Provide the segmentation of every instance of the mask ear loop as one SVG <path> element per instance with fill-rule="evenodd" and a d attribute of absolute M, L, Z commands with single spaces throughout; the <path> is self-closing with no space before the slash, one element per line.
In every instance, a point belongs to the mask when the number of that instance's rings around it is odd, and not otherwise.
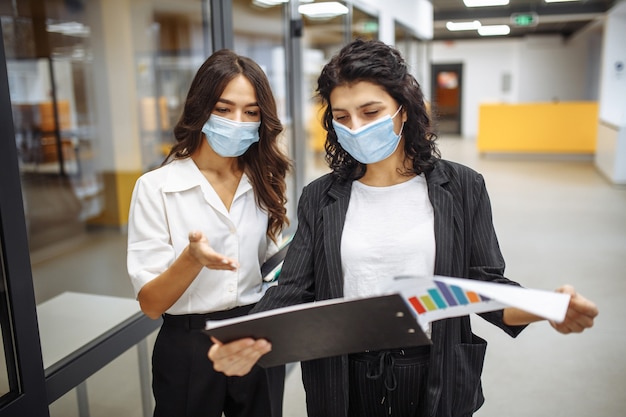
<path fill-rule="evenodd" d="M 402 136 L 403 129 L 405 125 L 405 122 L 402 122 L 402 124 L 399 134 L 398 132 L 398 136 Z"/>
<path fill-rule="evenodd" d="M 394 119 L 400 111 L 402 109 L 402 105 L 401 104 L 397 111 L 392 115 L 394 116 L 391 116 L 391 119 Z"/>
<path fill-rule="evenodd" d="M 402 105 L 400 105 L 400 106 L 396 112 L 395 112 L 393 116 L 391 116 L 391 119 L 394 119 L 398 114 L 402 108 Z M 403 120 L 402 125 L 400 131 L 398 134 L 398 136 L 401 136 L 402 134 L 405 123 Z"/>

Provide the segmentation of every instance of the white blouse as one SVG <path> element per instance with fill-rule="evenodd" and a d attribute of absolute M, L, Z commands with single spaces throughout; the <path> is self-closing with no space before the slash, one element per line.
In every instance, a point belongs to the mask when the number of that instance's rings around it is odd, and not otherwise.
<path fill-rule="evenodd" d="M 355 180 L 352 185 L 351 195 L 341 242 L 341 255 L 344 280 L 344 297 L 352 298 L 381 295 L 395 276 L 407 275 L 432 276 L 434 272 L 435 252 L 434 219 L 433 209 L 428 196 L 427 182 L 421 174 L 403 183 L 385 187 L 372 187 Z"/>
<path fill-rule="evenodd" d="M 237 271 L 210 270 L 204 267 L 191 285 L 171 308 L 166 311 L 170 314 L 183 314 L 219 311 L 257 302 L 264 293 L 260 265 L 279 249 L 267 236 L 268 214 L 257 206 L 251 183 L 246 175 L 242 176 L 229 211 L 190 157 L 174 161 L 153 171 L 144 174 L 137 180 L 132 197 L 129 217 L 127 267 L 136 296 L 145 284 L 166 270 L 188 245 L 188 233 L 193 230 L 200 230 L 207 238 L 212 248 L 219 253 L 237 260 L 240 266 Z"/>

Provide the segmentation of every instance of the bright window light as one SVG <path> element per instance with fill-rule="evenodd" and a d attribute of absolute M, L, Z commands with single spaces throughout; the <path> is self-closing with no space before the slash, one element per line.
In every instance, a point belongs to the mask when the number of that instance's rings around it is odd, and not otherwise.
<path fill-rule="evenodd" d="M 342 4 L 337 2 L 324 2 L 320 3 L 302 4 L 298 8 L 299 13 L 313 19 L 327 19 L 342 15 L 348 14 L 348 8 Z"/>
<path fill-rule="evenodd" d="M 46 30 L 49 32 L 59 33 L 70 36 L 83 37 L 87 37 L 90 33 L 90 28 L 81 23 L 70 21 L 72 22 L 67 22 L 55 24 L 47 24 Z"/>
<path fill-rule="evenodd" d="M 463 0 L 464 3 L 466 7 L 479 7 L 500 6 L 507 5 L 509 4 L 509 0 Z"/>
<path fill-rule="evenodd" d="M 565 2 L 569 2 L 580 1 L 578 0 L 543 0 L 547 3 Z"/>
<path fill-rule="evenodd" d="M 286 3 L 290 0 L 252 0 L 253 4 L 260 7 L 267 8 L 279 5 L 285 3 Z"/>
<path fill-rule="evenodd" d="M 510 32 L 510 27 L 507 25 L 490 25 L 486 26 L 482 26 L 478 29 L 478 33 L 482 36 L 491 36 L 508 35 Z"/>
<path fill-rule="evenodd" d="M 481 27 L 481 23 L 479 21 L 475 20 L 474 21 L 458 22 L 447 22 L 446 24 L 446 28 L 450 31 L 459 31 L 472 30 L 476 30 Z"/>

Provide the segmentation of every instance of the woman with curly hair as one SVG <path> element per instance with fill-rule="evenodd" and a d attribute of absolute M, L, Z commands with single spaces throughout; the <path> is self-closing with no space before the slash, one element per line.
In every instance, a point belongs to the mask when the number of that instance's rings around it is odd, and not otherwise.
<path fill-rule="evenodd" d="M 378 41 L 355 40 L 346 46 L 324 67 L 318 80 L 318 93 L 325 107 L 323 125 L 327 131 L 326 158 L 332 171 L 304 187 L 298 206 L 298 227 L 284 262 L 278 286 L 269 290 L 252 311 L 266 310 L 300 303 L 344 297 L 353 298 L 380 295 L 394 277 L 443 275 L 518 286 L 504 276 L 504 264 L 492 222 L 491 209 L 483 177 L 472 169 L 440 158 L 421 89 L 398 51 Z M 470 416 L 484 403 L 480 380 L 487 343 L 472 332 L 469 316 L 434 321 L 427 333 L 433 344 L 422 347 L 363 352 L 301 362 L 301 368 L 309 417 L 465 417 Z M 260 356 L 272 350 L 268 340 L 247 338 L 224 344 L 217 341 L 208 352 L 216 369 L 230 375 L 245 375 Z M 572 294 L 565 322 L 552 324 L 561 333 L 579 332 L 592 326 L 597 307 L 567 285 L 556 291 Z M 479 314 L 515 338 L 527 324 L 542 319 L 514 308 Z"/>

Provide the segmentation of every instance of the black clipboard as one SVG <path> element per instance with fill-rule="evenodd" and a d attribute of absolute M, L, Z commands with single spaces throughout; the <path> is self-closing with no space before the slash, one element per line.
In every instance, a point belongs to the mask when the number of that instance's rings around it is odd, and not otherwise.
<path fill-rule="evenodd" d="M 263 367 L 270 367 L 289 363 L 373 350 L 404 348 L 431 344 L 430 340 L 422 330 L 415 317 L 412 309 L 398 293 L 381 296 L 350 300 L 338 299 L 328 300 L 277 309 L 227 320 L 207 321 L 206 333 L 225 343 L 246 337 L 264 338 L 272 342 L 272 351 L 260 358 L 258 364 Z"/>

